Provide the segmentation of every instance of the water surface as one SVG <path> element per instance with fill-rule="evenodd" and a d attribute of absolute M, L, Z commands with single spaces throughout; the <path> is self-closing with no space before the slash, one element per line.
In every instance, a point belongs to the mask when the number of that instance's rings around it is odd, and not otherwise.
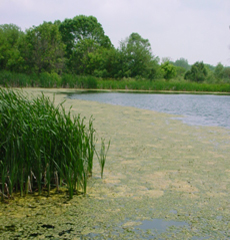
<path fill-rule="evenodd" d="M 230 128 L 230 96 L 216 95 L 203 95 L 181 94 L 154 94 L 132 93 L 80 93 L 68 96 L 72 99 L 78 99 L 101 102 L 116 105 L 126 106 L 130 106 L 138 108 L 152 110 L 172 114 L 178 115 L 182 115 L 184 117 L 177 117 L 181 120 L 186 123 L 191 125 L 212 126 L 219 126 L 223 127 Z"/>

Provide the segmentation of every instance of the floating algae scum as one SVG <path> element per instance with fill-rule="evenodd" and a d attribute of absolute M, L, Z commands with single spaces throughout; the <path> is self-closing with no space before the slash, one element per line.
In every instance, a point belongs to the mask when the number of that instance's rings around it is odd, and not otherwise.
<path fill-rule="evenodd" d="M 218 127 L 206 127 L 188 126 L 177 120 L 172 119 L 172 115 L 128 107 L 113 106 L 94 102 L 67 99 L 64 105 L 67 110 L 72 104 L 71 114 L 85 116 L 88 121 L 93 114 L 96 136 L 112 140 L 105 165 L 103 180 L 100 176 L 100 164 L 94 160 L 93 174 L 88 183 L 88 188 L 86 196 L 73 196 L 73 200 L 69 200 L 66 194 L 33 197 L 17 198 L 7 204 L 0 204 L 0 239 L 137 239 L 230 239 L 230 200 L 229 196 L 230 188 L 230 167 L 229 163 L 230 149 L 230 130 Z M 55 98 L 55 104 L 62 102 L 66 96 L 62 90 L 26 89 L 27 93 L 40 94 L 42 90 L 46 96 L 52 97 L 54 92 L 58 93 Z M 100 149 L 100 143 L 95 147 Z"/>

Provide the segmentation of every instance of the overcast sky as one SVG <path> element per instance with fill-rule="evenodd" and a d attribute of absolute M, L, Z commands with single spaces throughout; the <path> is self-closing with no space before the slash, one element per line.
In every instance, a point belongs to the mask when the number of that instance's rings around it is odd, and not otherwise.
<path fill-rule="evenodd" d="M 197 61 L 203 61 L 210 64 L 215 65 L 219 62 L 230 67 L 230 0 L 0 0 L 0 24 L 6 24 L 13 23 L 20 27 L 24 30 L 30 27 L 39 25 L 46 21 L 63 20 L 66 18 L 72 18 L 77 15 L 95 16 L 102 25 L 106 35 L 108 35 L 115 47 L 119 47 L 119 41 L 123 40 L 133 32 L 137 32 L 144 38 L 149 40 L 151 44 L 153 54 L 161 59 L 164 57 L 169 57 L 174 61 L 182 57 L 186 59 L 191 64 Z"/>

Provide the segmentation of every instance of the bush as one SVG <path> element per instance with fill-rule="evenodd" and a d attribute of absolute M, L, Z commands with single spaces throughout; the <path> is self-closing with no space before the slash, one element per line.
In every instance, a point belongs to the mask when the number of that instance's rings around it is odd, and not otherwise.
<path fill-rule="evenodd" d="M 207 70 L 203 62 L 196 62 L 196 63 L 192 65 L 191 70 L 187 71 L 185 74 L 184 79 L 187 80 L 198 82 L 202 82 L 205 81 L 208 74 Z"/>

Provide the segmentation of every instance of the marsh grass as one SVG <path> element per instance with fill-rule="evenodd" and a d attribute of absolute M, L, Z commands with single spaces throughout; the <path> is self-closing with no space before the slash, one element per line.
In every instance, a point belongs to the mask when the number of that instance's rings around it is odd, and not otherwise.
<path fill-rule="evenodd" d="M 21 196 L 37 191 L 40 196 L 43 191 L 47 192 L 49 197 L 51 187 L 55 187 L 59 190 L 59 185 L 66 185 L 68 189 L 70 200 L 74 193 L 86 193 L 88 174 L 92 175 L 93 161 L 95 145 L 95 130 L 93 127 L 93 119 L 90 118 L 88 127 L 86 127 L 84 118 L 81 119 L 80 115 L 74 116 L 70 115 L 70 110 L 66 111 L 62 103 L 57 106 L 54 105 L 55 97 L 52 101 L 47 97 L 42 94 L 36 98 L 26 95 L 21 91 L 16 91 L 0 88 L 0 176 L 1 194 L 3 199 L 8 188 L 10 197 L 13 193 L 19 189 Z"/>
<path fill-rule="evenodd" d="M 120 89 L 125 90 L 150 91 L 172 91 L 195 92 L 230 92 L 230 85 L 228 81 L 223 80 L 219 82 L 208 81 L 200 83 L 188 81 L 181 78 L 171 79 L 169 82 L 163 79 L 159 79 L 151 80 L 139 78 L 124 78 L 119 80 L 115 79 L 105 79 L 99 78 L 92 76 L 81 76 L 67 73 L 60 75 L 56 73 L 49 73 L 45 72 L 37 75 L 38 74 L 25 75 L 27 74 L 15 73 L 1 70 L 0 73 L 0 85 L 4 86 L 17 87 L 34 87 L 51 88 L 60 87 L 67 88 L 90 89 L 112 89 L 116 90 Z"/>
<path fill-rule="evenodd" d="M 99 154 L 98 154 L 96 150 L 96 155 L 97 155 L 101 170 L 101 178 L 103 178 L 104 166 L 105 166 L 106 158 L 110 145 L 110 140 L 108 143 L 107 150 L 105 144 L 105 139 L 101 138 L 101 148 Z"/>
<path fill-rule="evenodd" d="M 230 92 L 230 84 L 226 83 L 200 83 L 192 82 L 184 80 L 178 80 L 166 81 L 162 79 L 163 80 L 153 80 L 155 81 L 144 80 L 138 81 L 134 79 L 111 80 L 102 80 L 98 79 L 97 85 L 99 89 L 113 89 L 115 90 L 120 89 L 131 90 L 158 91 L 173 91 L 196 92 Z"/>

